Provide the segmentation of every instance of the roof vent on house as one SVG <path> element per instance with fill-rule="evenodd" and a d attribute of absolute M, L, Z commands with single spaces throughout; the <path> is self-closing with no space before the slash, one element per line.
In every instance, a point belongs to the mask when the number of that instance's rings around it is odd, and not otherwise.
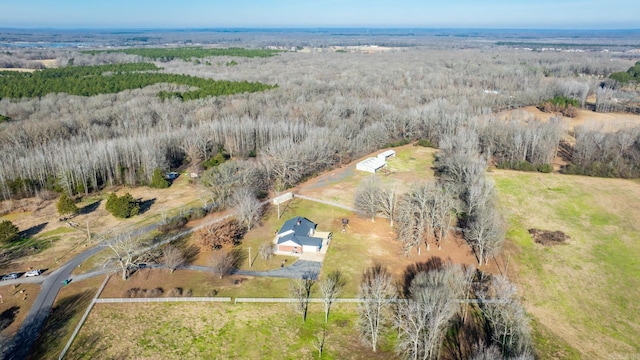
<path fill-rule="evenodd" d="M 298 226 L 301 225 L 301 219 L 299 219 L 298 218 L 297 223 Z"/>

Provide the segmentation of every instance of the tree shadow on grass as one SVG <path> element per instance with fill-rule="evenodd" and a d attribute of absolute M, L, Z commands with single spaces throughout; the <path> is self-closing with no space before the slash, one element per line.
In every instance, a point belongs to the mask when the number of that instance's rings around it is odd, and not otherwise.
<path fill-rule="evenodd" d="M 64 346 L 64 342 L 73 331 L 78 319 L 77 316 L 83 313 L 92 300 L 94 294 L 90 289 L 83 292 L 65 297 L 59 300 L 52 310 L 43 328 L 35 342 L 29 358 L 34 359 L 42 359 L 51 357 L 53 351 L 57 356 Z"/>
<path fill-rule="evenodd" d="M 36 235 L 42 231 L 46 226 L 49 222 L 46 222 L 39 224 L 22 231 L 19 233 L 20 237 L 26 238 L 27 237 L 32 237 Z"/>
<path fill-rule="evenodd" d="M 95 211 L 99 206 L 100 205 L 102 200 L 98 200 L 85 206 L 79 209 L 78 214 L 79 215 L 83 215 L 88 214 Z"/>
<path fill-rule="evenodd" d="M 403 274 L 401 283 L 402 291 L 404 296 L 410 296 L 410 287 L 411 283 L 417 274 L 421 272 L 429 272 L 434 270 L 438 270 L 442 269 L 445 263 L 443 261 L 440 257 L 431 257 L 428 261 L 421 263 L 416 263 L 408 265 Z"/>
<path fill-rule="evenodd" d="M 11 325 L 15 320 L 20 310 L 20 306 L 13 306 L 9 308 L 0 313 L 0 331 L 4 330 L 5 329 Z"/>
<path fill-rule="evenodd" d="M 192 264 L 198 257 L 200 253 L 200 247 L 189 243 L 189 237 L 184 236 L 171 243 L 174 246 L 180 250 L 184 259 L 184 265 Z"/>
<path fill-rule="evenodd" d="M 246 261 L 248 257 L 248 252 L 243 249 L 238 247 L 234 247 L 231 251 L 230 253 L 232 257 L 233 261 L 233 269 L 237 269 Z"/>
<path fill-rule="evenodd" d="M 185 264 L 192 264 L 197 258 L 200 252 L 200 248 L 194 245 L 189 245 L 191 246 L 186 246 L 181 249 L 183 254 Z"/>
<path fill-rule="evenodd" d="M 83 336 L 81 332 L 74 341 L 73 345 L 67 354 L 67 358 L 74 359 L 86 358 L 87 359 L 103 358 L 108 355 L 105 353 L 110 347 L 101 341 L 103 335 L 97 332 L 93 332 L 85 336 Z M 109 354 L 109 359 L 125 359 L 129 358 L 128 350 L 124 350 L 119 354 Z"/>
<path fill-rule="evenodd" d="M 462 306 L 468 306 L 466 314 L 459 313 L 452 319 L 451 324 L 444 338 L 442 347 L 441 358 L 445 360 L 451 359 L 452 360 L 470 359 L 474 354 L 484 344 L 490 344 L 490 337 L 486 330 L 484 320 L 480 310 L 475 304 L 465 304 Z"/>
<path fill-rule="evenodd" d="M 31 237 L 25 237 L 1 248 L 0 249 L 0 269 L 3 269 L 9 266 L 16 260 L 26 256 L 38 254 L 52 245 L 49 239 L 39 239 Z"/>
<path fill-rule="evenodd" d="M 142 201 L 140 200 L 139 204 L 140 206 L 139 214 L 142 214 L 148 211 L 151 207 L 156 201 L 156 198 L 153 198 L 148 200 Z"/>

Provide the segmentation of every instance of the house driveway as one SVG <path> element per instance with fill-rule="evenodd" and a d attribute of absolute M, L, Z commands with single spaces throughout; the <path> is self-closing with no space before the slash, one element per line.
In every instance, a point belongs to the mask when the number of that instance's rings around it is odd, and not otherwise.
<path fill-rule="evenodd" d="M 298 260 L 294 264 L 273 270 L 264 271 L 236 270 L 232 275 L 256 276 L 282 278 L 309 278 L 316 279 L 320 272 L 322 263 L 321 262 L 313 261 Z M 179 268 L 183 269 L 216 273 L 214 269 L 210 267 L 190 265 L 181 267 Z"/>

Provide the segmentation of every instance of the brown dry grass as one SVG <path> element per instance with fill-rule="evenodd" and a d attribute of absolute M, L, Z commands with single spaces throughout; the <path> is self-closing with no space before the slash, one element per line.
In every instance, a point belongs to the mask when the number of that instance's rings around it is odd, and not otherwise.
<path fill-rule="evenodd" d="M 14 285 L 6 285 L 0 287 L 0 293 L 2 296 L 2 303 L 0 303 L 0 333 L 4 336 L 10 337 L 14 335 L 24 320 L 36 297 L 41 289 L 39 285 L 35 284 L 18 284 Z"/>
<path fill-rule="evenodd" d="M 9 214 L 4 215 L 1 219 L 9 219 L 22 231 L 37 227 L 42 227 L 34 237 L 41 239 L 48 239 L 49 243 L 47 249 L 39 253 L 23 257 L 5 266 L 4 271 L 22 271 L 28 267 L 53 269 L 87 248 L 94 245 L 101 237 L 116 233 L 130 231 L 137 227 L 155 222 L 160 221 L 162 213 L 174 214 L 180 209 L 187 209 L 194 206 L 201 206 L 195 186 L 184 176 L 180 176 L 169 189 L 152 189 L 147 187 L 131 188 L 123 188 L 116 190 L 119 195 L 129 192 L 135 198 L 140 198 L 144 201 L 152 199 L 155 201 L 147 212 L 129 219 L 117 219 L 106 211 L 104 198 L 110 192 L 106 191 L 101 195 L 93 195 L 81 201 L 77 206 L 81 208 L 100 201 L 99 207 L 88 213 L 75 216 L 71 221 L 79 224 L 79 228 L 71 228 L 67 222 L 60 221 L 56 208 L 57 199 L 51 200 L 42 200 L 34 198 L 17 201 L 4 201 L 0 206 L 5 209 L 13 209 Z M 92 236 L 92 242 L 87 242 L 86 228 L 88 223 Z"/>
<path fill-rule="evenodd" d="M 53 68 L 57 67 L 57 59 L 45 59 L 43 60 L 33 60 L 31 61 L 38 62 L 41 64 L 46 68 Z M 36 71 L 35 69 L 23 68 L 0 68 L 0 71 L 7 71 L 28 72 L 32 72 Z"/>
<path fill-rule="evenodd" d="M 20 68 L 0 68 L 0 71 L 8 71 L 25 72 L 34 72 L 35 70 L 36 69 Z"/>
<path fill-rule="evenodd" d="M 571 118 L 567 117 L 563 117 L 567 123 L 569 131 L 578 126 L 592 126 L 609 132 L 613 132 L 623 128 L 634 127 L 640 125 L 640 115 L 624 113 L 600 113 L 582 109 L 578 111 L 578 116 Z M 534 116 L 534 118 L 546 121 L 553 116 L 557 116 L 557 114 L 547 113 L 541 111 L 534 106 L 530 106 L 522 108 L 503 112 L 498 114 L 498 116 L 504 118 L 515 113 L 519 112 L 526 115 L 522 117 Z"/>

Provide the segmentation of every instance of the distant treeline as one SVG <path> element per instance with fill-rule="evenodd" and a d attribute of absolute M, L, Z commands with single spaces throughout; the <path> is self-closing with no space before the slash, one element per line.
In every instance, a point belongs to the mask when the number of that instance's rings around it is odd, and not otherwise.
<path fill-rule="evenodd" d="M 248 92 L 249 93 L 271 89 L 276 86 L 257 82 L 255 83 L 245 81 L 239 82 L 207 79 L 184 75 L 157 73 L 161 69 L 150 63 L 131 63 L 129 64 L 116 64 L 93 66 L 73 66 L 54 69 L 46 69 L 32 73 L 4 71 L 0 73 L 0 99 L 5 98 L 19 99 L 41 97 L 51 93 L 65 93 L 82 96 L 92 96 L 100 94 L 115 93 L 130 89 L 142 88 L 159 83 L 169 83 L 197 87 L 197 89 L 182 93 L 178 92 L 161 92 L 157 95 L 164 99 L 173 96 L 186 100 Z"/>
<path fill-rule="evenodd" d="M 220 48 L 206 49 L 199 47 L 188 47 L 184 48 L 133 48 L 110 50 L 92 50 L 84 51 L 81 53 L 95 55 L 101 53 L 123 53 L 131 55 L 136 55 L 160 61 L 170 61 L 176 59 L 180 59 L 187 61 L 193 58 L 202 58 L 216 56 L 226 56 L 251 58 L 258 57 L 264 58 L 273 56 L 283 51 L 280 50 L 258 49 L 232 48 Z"/>
<path fill-rule="evenodd" d="M 540 48 L 573 48 L 577 47 L 582 48 L 599 48 L 604 47 L 608 48 L 615 47 L 635 47 L 638 45 L 630 44 L 600 43 L 578 43 L 542 42 L 513 41 L 497 41 L 494 43 L 498 46 L 519 46 L 539 49 Z"/>

